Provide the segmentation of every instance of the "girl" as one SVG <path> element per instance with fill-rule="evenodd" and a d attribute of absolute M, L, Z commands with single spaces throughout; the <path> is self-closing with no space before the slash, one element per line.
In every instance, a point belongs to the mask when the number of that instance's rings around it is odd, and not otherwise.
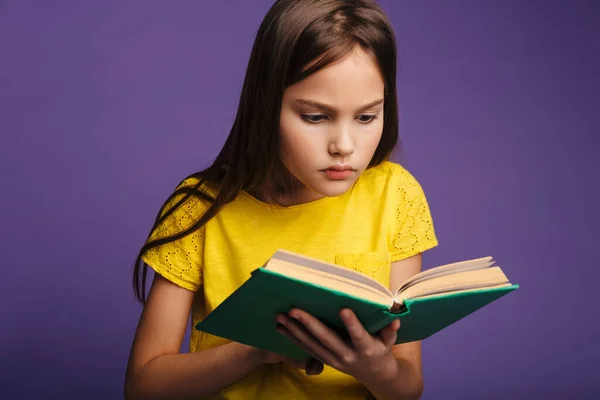
<path fill-rule="evenodd" d="M 210 167 L 184 179 L 162 207 L 147 240 L 137 258 L 134 273 L 135 294 L 144 306 L 132 347 L 126 375 L 126 397 L 130 399 L 174 399 L 203 398 L 226 399 L 364 399 L 370 396 L 379 399 L 419 398 L 422 391 L 420 343 L 393 345 L 402 321 L 396 321 L 374 336 L 367 333 L 351 310 L 340 310 L 351 340 L 346 341 L 302 309 L 275 317 L 281 333 L 305 348 L 319 362 L 303 363 L 193 330 L 187 354 L 178 354 L 190 314 L 194 325 L 219 305 L 280 247 L 363 272 L 394 288 L 421 269 L 421 253 L 437 244 L 427 202 L 419 183 L 402 167 L 388 160 L 397 143 L 398 125 L 396 90 L 396 47 L 393 32 L 382 10 L 370 0 L 277 0 L 266 16 L 254 42 L 235 121 L 221 152 Z M 156 272 L 146 300 L 145 282 L 148 265 Z"/>

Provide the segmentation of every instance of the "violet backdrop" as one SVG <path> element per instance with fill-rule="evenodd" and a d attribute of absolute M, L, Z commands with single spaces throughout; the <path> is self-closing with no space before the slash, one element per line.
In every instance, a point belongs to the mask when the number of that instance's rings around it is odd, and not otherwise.
<path fill-rule="evenodd" d="M 231 125 L 254 34 L 271 1 L 45 1 L 0 0 L 0 71 L 1 265 L 0 396 L 4 399 L 122 399 L 125 364 L 140 308 L 134 301 L 130 285 L 131 264 L 158 208 L 180 178 L 207 165 L 223 143 Z M 425 399 L 578 398 L 600 396 L 600 357 L 597 288 L 600 276 L 597 258 L 599 211 L 599 180 L 600 3 L 593 1 L 386 1 L 382 2 L 397 31 L 400 58 L 399 85 L 403 163 L 421 181 L 430 202 L 440 246 L 425 255 L 425 266 L 492 254 L 521 289 L 427 340 L 424 344 Z"/>

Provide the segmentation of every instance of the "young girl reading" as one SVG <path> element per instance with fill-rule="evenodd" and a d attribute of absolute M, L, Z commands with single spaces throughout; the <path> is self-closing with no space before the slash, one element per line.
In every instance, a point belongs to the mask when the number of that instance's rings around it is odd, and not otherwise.
<path fill-rule="evenodd" d="M 417 180 L 404 168 L 388 159 L 397 145 L 396 48 L 394 34 L 383 11 L 371 0 L 279 0 L 274 4 L 261 24 L 252 50 L 235 121 L 222 150 L 209 168 L 184 178 L 160 210 L 146 242 L 135 261 L 134 290 L 144 307 L 134 339 L 127 370 L 125 392 L 128 399 L 178 399 L 201 398 L 228 399 L 418 399 L 423 389 L 419 342 L 393 345 L 402 321 L 396 321 L 375 335 L 368 334 L 350 309 L 339 310 L 350 340 L 344 339 L 303 310 L 294 309 L 273 319 L 282 334 L 306 349 L 316 362 L 303 363 L 193 330 L 188 353 L 180 354 L 180 348 L 190 316 L 193 324 L 203 319 L 248 278 L 252 270 L 263 264 L 278 248 L 292 251 L 366 273 L 393 288 L 421 269 L 421 253 L 437 244 L 426 198 Z M 148 265 L 156 272 L 147 296 L 145 283 Z"/>

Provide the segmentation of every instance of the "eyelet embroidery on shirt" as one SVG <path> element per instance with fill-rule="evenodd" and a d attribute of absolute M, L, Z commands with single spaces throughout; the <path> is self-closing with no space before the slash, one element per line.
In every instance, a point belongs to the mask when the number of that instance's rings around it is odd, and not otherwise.
<path fill-rule="evenodd" d="M 426 243 L 431 243 L 436 240 L 428 204 L 421 187 L 419 183 L 411 176 L 406 176 L 403 180 L 405 185 L 398 187 L 398 206 L 396 211 L 398 220 L 398 231 L 392 243 L 394 253 L 413 253 L 419 250 Z M 402 172 L 407 175 L 407 171 Z"/>
<path fill-rule="evenodd" d="M 155 261 L 155 267 L 161 271 L 177 277 L 182 281 L 194 286 L 198 286 L 202 279 L 202 268 L 201 255 L 204 238 L 204 229 L 203 227 L 180 239 L 148 250 L 147 258 Z M 195 197 L 191 197 L 158 226 L 151 236 L 151 240 L 162 238 L 181 232 L 193 224 L 206 208 L 205 204 Z M 174 205 L 181 197 L 178 197 L 172 201 Z"/>

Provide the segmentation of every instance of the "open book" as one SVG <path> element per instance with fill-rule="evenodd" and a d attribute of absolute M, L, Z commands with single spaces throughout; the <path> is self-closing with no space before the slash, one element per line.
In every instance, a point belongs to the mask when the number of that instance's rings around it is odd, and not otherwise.
<path fill-rule="evenodd" d="M 393 292 L 373 278 L 341 266 L 324 262 L 280 249 L 261 267 L 255 270 L 249 280 L 211 312 L 204 320 L 196 324 L 195 329 L 231 340 L 296 358 L 304 358 L 309 356 L 275 330 L 275 315 L 280 312 L 286 313 L 293 307 L 304 309 L 343 335 L 344 327 L 338 312 L 343 308 L 351 308 L 368 331 L 374 334 L 397 318 L 401 320 L 397 343 L 407 342 L 424 339 L 519 287 L 512 284 L 491 256 L 449 264 L 429 269 L 413 276 Z"/>
<path fill-rule="evenodd" d="M 393 293 L 377 280 L 355 271 L 340 266 L 319 261 L 286 251 L 279 250 L 267 263 L 264 268 L 290 278 L 317 285 L 389 307 L 390 311 L 394 313 L 401 313 L 405 308 L 405 300 L 421 298 L 428 296 L 480 289 L 496 288 L 510 286 L 510 282 L 499 266 L 494 266 L 493 257 L 488 257 L 459 262 L 433 268 L 415 275 L 406 281 Z"/>

